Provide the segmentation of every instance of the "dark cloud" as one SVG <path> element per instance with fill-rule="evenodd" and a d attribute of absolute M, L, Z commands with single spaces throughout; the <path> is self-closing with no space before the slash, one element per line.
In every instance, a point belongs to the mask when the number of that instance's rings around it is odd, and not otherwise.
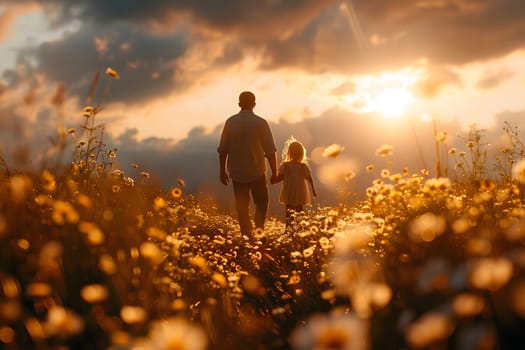
<path fill-rule="evenodd" d="M 354 24 L 364 32 L 364 40 L 375 39 L 363 48 L 358 47 L 355 37 L 355 31 L 351 31 L 345 13 L 335 6 L 311 21 L 309 25 L 285 39 L 277 38 L 270 40 L 266 50 L 266 66 L 300 65 L 305 69 L 321 69 L 328 68 L 341 71 L 372 70 L 394 67 L 401 64 L 412 63 L 425 56 L 432 62 L 440 64 L 461 64 L 500 56 L 525 46 L 525 36 L 521 34 L 525 29 L 525 2 L 518 0 L 492 1 L 486 0 L 482 1 L 454 0 L 434 2 L 433 7 L 431 1 L 391 1 L 387 0 L 373 1 L 353 1 L 357 20 Z"/>
<path fill-rule="evenodd" d="M 461 64 L 500 56 L 525 46 L 525 2 L 518 0 L 475 0 L 420 1 L 404 0 L 351 1 L 249 0 L 244 1 L 142 0 L 40 0 L 55 27 L 75 21 L 80 26 L 77 32 L 69 32 L 61 39 L 28 48 L 20 53 L 19 62 L 33 65 L 33 72 L 44 72 L 52 80 L 65 82 L 68 92 L 82 97 L 86 94 L 93 73 L 110 65 L 123 77 L 111 94 L 112 99 L 129 103 L 137 103 L 187 87 L 197 79 L 239 62 L 248 55 L 262 55 L 262 69 L 289 67 L 317 73 L 329 71 L 350 73 L 357 72 L 363 73 L 398 67 L 415 62 L 425 56 L 434 65 Z M 429 79 L 421 89 L 422 95 L 433 96 L 441 85 L 441 79 Z M 9 7 L 25 8 L 34 1 L 8 0 Z M 342 3 L 355 10 L 350 13 L 342 8 Z M 201 51 L 201 57 L 195 58 L 189 54 Z M 13 81 L 13 74 L 3 73 Z"/>
<path fill-rule="evenodd" d="M 149 1 L 117 0 L 113 1 L 43 0 L 44 5 L 55 9 L 54 18 L 63 23 L 76 19 L 83 26 L 80 30 L 61 41 L 42 45 L 34 54 L 41 70 L 50 70 L 53 77 L 67 81 L 75 81 L 80 85 L 86 85 L 85 80 L 78 79 L 79 70 L 93 71 L 98 62 L 105 62 L 114 65 L 116 69 L 127 70 L 132 77 L 120 84 L 134 89 L 123 88 L 120 94 L 112 94 L 113 99 L 136 103 L 138 99 L 169 93 L 173 88 L 182 88 L 193 82 L 184 79 L 192 79 L 239 62 L 246 56 L 246 52 L 263 51 L 267 41 L 277 37 L 290 36 L 308 23 L 333 1 L 254 1 L 169 1 L 161 0 Z M 191 59 L 177 65 L 174 61 L 185 53 L 188 47 L 206 53 L 208 44 L 214 46 L 202 60 L 200 71 L 195 72 Z M 70 53 L 75 63 L 60 68 L 55 63 Z M 131 51 L 115 50 L 114 39 L 125 45 L 131 42 Z M 93 51 L 93 42 L 98 39 L 97 46 L 108 51 L 103 56 Z M 186 28 L 186 32 L 176 37 L 170 34 L 176 28 Z M 127 67 L 134 67 L 137 71 L 130 71 Z M 183 75 L 177 82 L 177 74 Z"/>
<path fill-rule="evenodd" d="M 371 34 L 376 34 L 389 40 L 380 51 L 385 52 L 396 50 L 406 50 L 412 52 L 413 56 L 426 56 L 439 63 L 461 64 L 475 60 L 481 60 L 505 54 L 525 45 L 525 37 L 521 34 L 525 26 L 524 18 L 525 14 L 525 2 L 518 0 L 508 0 L 500 1 L 482 0 L 478 1 L 468 0 L 454 0 L 434 2 L 441 6 L 427 7 L 421 5 L 433 2 L 409 1 L 362 1 L 356 1 L 356 10 L 363 22 L 366 31 Z"/>
<path fill-rule="evenodd" d="M 125 174 L 134 178 L 140 178 L 139 173 L 143 171 L 148 172 L 154 180 L 169 188 L 173 186 L 178 186 L 177 182 L 179 178 L 184 180 L 186 184 L 184 192 L 196 195 L 200 199 L 213 201 L 229 207 L 231 200 L 230 196 L 226 195 L 228 189 L 221 187 L 217 180 L 218 159 L 216 150 L 219 136 L 217 132 L 206 134 L 202 128 L 194 128 L 186 138 L 177 142 L 171 139 L 151 138 L 139 140 L 137 129 L 129 129 L 113 140 L 108 140 L 108 144 L 113 143 L 118 150 L 117 166 L 124 170 Z M 134 168 L 131 164 L 137 164 L 139 168 Z"/>
<path fill-rule="evenodd" d="M 104 27 L 92 26 L 85 26 L 77 32 L 65 34 L 63 39 L 51 42 L 46 42 L 35 48 L 28 48 L 21 54 L 27 60 L 36 61 L 36 66 L 31 69 L 45 73 L 49 80 L 64 82 L 69 92 L 86 98 L 94 74 L 98 71 L 104 72 L 109 65 L 120 74 L 120 80 L 115 82 L 108 99 L 116 101 L 126 101 L 136 103 L 164 95 L 174 89 L 182 88 L 185 84 L 177 79 L 176 62 L 184 53 L 186 49 L 186 34 L 183 30 L 173 34 L 159 35 L 154 35 L 120 23 L 115 23 Z"/>
<path fill-rule="evenodd" d="M 81 20 L 111 23 L 115 21 L 146 23 L 153 22 L 172 28 L 173 22 L 186 16 L 195 25 L 200 25 L 219 32 L 237 35 L 241 43 L 256 45 L 268 45 L 267 55 L 270 61 L 279 64 L 286 56 L 282 50 L 291 53 L 289 47 L 297 49 L 299 43 L 304 44 L 303 50 L 324 56 L 324 61 L 337 63 L 348 49 L 356 52 L 347 19 L 338 6 L 346 1 L 310 1 L 288 0 L 263 1 L 253 0 L 240 1 L 190 0 L 173 1 L 163 0 L 144 1 L 140 0 L 93 0 L 88 2 L 79 0 L 41 0 L 42 3 L 60 6 L 63 20 L 76 18 Z M 376 47 L 370 47 L 372 53 L 383 54 L 394 53 L 396 57 L 416 58 L 423 55 L 438 62 L 461 63 L 476 59 L 492 57 L 523 47 L 525 40 L 523 35 L 525 4 L 522 0 L 504 0 L 500 1 L 482 0 L 415 1 L 407 0 L 394 1 L 386 0 L 369 1 L 353 0 L 355 11 L 367 40 L 374 35 L 383 39 Z M 299 52 L 295 52 L 297 59 L 304 58 Z"/>
<path fill-rule="evenodd" d="M 319 13 L 324 8 L 335 1 L 331 0 L 313 1 L 289 0 L 263 1 L 255 0 L 234 1 L 230 0 L 223 1 L 207 0 L 196 1 L 190 0 L 171 1 L 167 0 L 152 0 L 148 1 L 136 0 L 93 0 L 88 2 L 80 0 L 43 0 L 44 3 L 60 4 L 61 8 L 68 9 L 62 13 L 66 14 L 77 13 L 76 17 L 81 19 L 89 18 L 99 22 L 109 22 L 117 20 L 140 22 L 153 22 L 168 27 L 172 27 L 174 18 L 179 19 L 186 17 L 193 22 L 215 30 L 259 37 L 266 37 L 271 33 L 275 35 L 280 35 L 290 27 L 300 26 Z M 68 19 L 63 14 L 63 20 Z M 70 11 L 74 7 L 76 11 Z"/>
<path fill-rule="evenodd" d="M 346 71 L 351 66 L 355 66 L 355 62 L 362 59 L 362 55 L 352 37 L 352 33 L 346 21 L 341 14 L 338 7 L 333 7 L 313 18 L 304 28 L 299 28 L 290 36 L 285 38 L 275 37 L 267 38 L 264 48 L 264 58 L 263 67 L 269 69 L 290 66 L 321 72 L 328 70 L 340 70 L 344 66 Z"/>
<path fill-rule="evenodd" d="M 321 63 L 340 67 L 348 50 L 355 56 L 357 52 L 347 18 L 339 6 L 343 1 L 310 1 L 288 0 L 262 1 L 255 0 L 218 2 L 213 0 L 194 1 L 188 0 L 175 1 L 161 0 L 150 1 L 132 0 L 95 0 L 87 2 L 78 0 L 46 0 L 51 3 L 59 4 L 64 8 L 77 8 L 77 17 L 81 19 L 89 18 L 101 22 L 109 22 L 117 20 L 139 22 L 156 22 L 169 27 L 173 25 L 174 18 L 180 19 L 184 14 L 194 24 L 203 26 L 216 31 L 238 35 L 240 43 L 267 46 L 268 60 L 278 65 L 291 56 L 302 62 L 305 58 L 300 51 L 310 52 Z M 375 1 L 353 0 L 355 11 L 366 40 L 375 35 L 383 39 L 382 44 L 370 48 L 371 56 L 395 53 L 395 57 L 417 58 L 424 55 L 439 63 L 462 63 L 476 59 L 492 57 L 506 53 L 524 45 L 525 39 L 523 35 L 525 4 L 522 0 L 507 0 L 501 1 L 481 0 L 415 1 L 407 0 L 397 1 L 381 0 Z"/>

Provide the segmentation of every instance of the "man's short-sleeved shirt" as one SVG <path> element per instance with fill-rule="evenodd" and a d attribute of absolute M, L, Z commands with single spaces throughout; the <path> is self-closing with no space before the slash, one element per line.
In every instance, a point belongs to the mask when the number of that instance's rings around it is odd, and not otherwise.
<path fill-rule="evenodd" d="M 242 110 L 237 114 L 232 116 L 226 120 L 222 133 L 218 149 L 218 152 L 223 155 L 227 155 L 227 168 L 231 178 L 237 182 L 250 182 L 262 176 L 266 173 L 266 167 L 265 156 L 269 156 L 276 152 L 276 148 L 270 128 L 266 120 L 258 116 L 251 111 Z"/>

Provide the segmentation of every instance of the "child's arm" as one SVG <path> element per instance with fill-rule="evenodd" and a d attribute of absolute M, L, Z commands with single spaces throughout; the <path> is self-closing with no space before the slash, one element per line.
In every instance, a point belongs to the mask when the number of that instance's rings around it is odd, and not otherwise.
<path fill-rule="evenodd" d="M 306 179 L 310 185 L 311 186 L 312 194 L 315 197 L 317 197 L 317 193 L 315 189 L 314 183 L 311 175 L 308 175 L 306 178 Z"/>

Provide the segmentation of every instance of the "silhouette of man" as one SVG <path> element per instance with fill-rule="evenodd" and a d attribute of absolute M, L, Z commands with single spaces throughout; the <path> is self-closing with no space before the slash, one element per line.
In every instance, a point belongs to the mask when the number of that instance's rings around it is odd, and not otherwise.
<path fill-rule="evenodd" d="M 269 125 L 266 120 L 254 113 L 253 109 L 256 104 L 253 92 L 245 91 L 239 95 L 239 102 L 240 112 L 227 119 L 224 126 L 218 148 L 220 167 L 220 181 L 226 186 L 232 179 L 236 210 L 241 231 L 245 235 L 250 235 L 253 227 L 251 222 L 249 212 L 250 192 L 255 205 L 255 213 L 254 217 L 255 227 L 263 229 L 268 207 L 268 188 L 266 178 L 266 158 L 271 170 L 271 181 L 275 180 L 277 176 L 276 159 L 276 148 Z"/>

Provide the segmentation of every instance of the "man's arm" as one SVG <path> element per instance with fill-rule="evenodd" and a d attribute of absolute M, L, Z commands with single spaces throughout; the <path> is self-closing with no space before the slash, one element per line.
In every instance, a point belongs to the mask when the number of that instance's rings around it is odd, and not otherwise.
<path fill-rule="evenodd" d="M 261 134 L 259 134 L 261 138 L 262 145 L 265 152 L 265 156 L 268 160 L 272 175 L 271 173 L 270 183 L 274 183 L 278 182 L 277 177 L 278 177 L 277 170 L 277 161 L 276 148 L 272 133 L 268 123 L 265 119 L 264 121 L 264 127 Z"/>
<path fill-rule="evenodd" d="M 270 166 L 271 172 L 271 177 L 270 181 L 271 183 L 275 183 L 279 181 L 277 181 L 278 176 L 277 171 L 277 159 L 276 152 L 271 153 L 273 154 L 266 155 L 266 157 L 268 160 Z"/>
<path fill-rule="evenodd" d="M 227 154 L 219 153 L 220 171 L 220 182 L 226 186 L 229 182 L 229 178 L 226 171 L 226 166 Z"/>
<path fill-rule="evenodd" d="M 228 123 L 225 123 L 222 131 L 220 140 L 218 148 L 220 167 L 220 182 L 226 186 L 229 182 L 229 178 L 226 171 L 226 163 L 228 156 L 227 146 L 228 132 Z"/>

